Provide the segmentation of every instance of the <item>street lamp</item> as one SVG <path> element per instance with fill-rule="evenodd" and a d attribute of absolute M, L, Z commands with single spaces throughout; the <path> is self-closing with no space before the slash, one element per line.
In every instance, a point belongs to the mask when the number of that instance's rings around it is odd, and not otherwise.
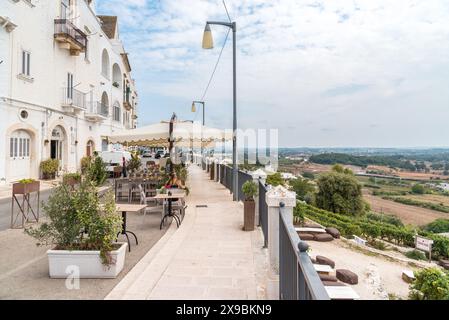
<path fill-rule="evenodd" d="M 196 104 L 202 104 L 203 110 L 202 125 L 205 126 L 205 102 L 203 101 L 193 101 L 192 104 L 192 108 L 191 110 L 194 114 L 196 111 Z M 203 142 L 201 138 L 201 156 L 203 156 Z M 201 133 L 202 135 L 202 130 Z M 202 129 L 203 131 L 203 128 Z"/>
<path fill-rule="evenodd" d="M 202 104 L 203 110 L 202 124 L 204 127 L 205 123 L 205 102 L 203 101 L 193 101 L 192 104 L 192 108 L 191 110 L 194 114 L 196 111 L 196 104 Z"/>
<path fill-rule="evenodd" d="M 232 189 L 233 195 L 233 200 L 238 202 L 238 175 L 237 152 L 237 102 L 236 79 L 236 34 L 237 28 L 235 22 L 224 22 L 208 21 L 206 24 L 203 36 L 203 41 L 202 45 L 203 49 L 211 49 L 214 47 L 212 34 L 211 30 L 210 25 L 219 25 L 227 27 L 232 29 L 233 35 L 233 185 Z"/>

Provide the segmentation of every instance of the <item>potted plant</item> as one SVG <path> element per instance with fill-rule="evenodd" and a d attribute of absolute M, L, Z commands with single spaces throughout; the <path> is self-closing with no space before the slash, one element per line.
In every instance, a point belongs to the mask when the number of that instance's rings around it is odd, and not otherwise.
<path fill-rule="evenodd" d="M 96 155 L 89 166 L 88 167 L 86 172 L 86 176 L 87 180 L 89 180 L 96 186 L 102 186 L 106 180 L 108 176 L 108 172 L 106 170 L 106 166 L 103 161 L 101 157 Z"/>
<path fill-rule="evenodd" d="M 244 205 L 244 231 L 253 231 L 255 224 L 255 203 L 254 198 L 258 193 L 258 186 L 253 180 L 249 180 L 244 183 L 242 187 L 242 191 L 245 196 L 245 200 L 243 201 Z"/>
<path fill-rule="evenodd" d="M 47 180 L 51 179 L 55 179 L 57 173 L 59 168 L 59 160 L 57 159 L 49 159 L 41 162 L 40 167 L 42 173 L 43 179 Z"/>
<path fill-rule="evenodd" d="M 23 195 L 25 195 L 34 192 L 38 192 L 40 188 L 40 181 L 37 181 L 33 179 L 23 179 L 18 181 L 18 182 L 13 184 L 12 189 L 13 187 L 13 194 L 18 195 L 18 194 Z"/>
<path fill-rule="evenodd" d="M 49 274 L 51 278 L 66 278 L 74 265 L 78 269 L 80 278 L 115 278 L 123 268 L 125 259 L 127 243 L 114 243 L 116 238 L 122 227 L 122 218 L 116 211 L 113 194 L 109 192 L 100 202 L 95 185 L 85 178 L 77 189 L 72 189 L 61 183 L 53 192 L 44 206 L 48 221 L 35 228 L 31 227 L 26 229 L 25 232 L 36 239 L 38 245 L 54 245 L 53 249 L 47 251 L 49 266 Z"/>
<path fill-rule="evenodd" d="M 68 173 L 63 176 L 63 183 L 72 187 L 73 187 L 76 185 L 81 183 L 81 174 L 77 173 Z"/>
<path fill-rule="evenodd" d="M 133 153 L 131 154 L 131 158 L 128 162 L 127 166 L 127 170 L 132 173 L 134 173 L 139 170 L 139 169 L 141 166 L 141 162 L 137 153 Z"/>

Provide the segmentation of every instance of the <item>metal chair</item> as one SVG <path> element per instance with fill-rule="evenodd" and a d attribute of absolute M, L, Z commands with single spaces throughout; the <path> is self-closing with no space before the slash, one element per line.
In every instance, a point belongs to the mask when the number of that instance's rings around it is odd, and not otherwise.
<path fill-rule="evenodd" d="M 160 205 L 154 197 L 147 197 L 141 185 L 139 185 L 140 197 L 140 204 L 144 205 L 148 205 L 147 206 L 144 210 L 144 218 L 148 212 L 149 213 L 160 212 L 161 214 L 161 220 L 163 216 L 165 211 L 165 204 L 163 201 Z M 156 206 L 148 206 L 149 202 L 156 202 Z"/>
<path fill-rule="evenodd" d="M 123 179 L 116 179 L 115 182 L 115 197 L 117 201 L 121 201 L 125 198 L 129 203 L 129 194 L 130 196 L 129 189 L 129 179 L 125 179 L 127 178 Z"/>

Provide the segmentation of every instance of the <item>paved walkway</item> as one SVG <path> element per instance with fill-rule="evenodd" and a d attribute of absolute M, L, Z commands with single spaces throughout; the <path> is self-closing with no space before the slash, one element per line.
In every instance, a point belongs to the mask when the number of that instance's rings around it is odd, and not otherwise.
<path fill-rule="evenodd" d="M 188 206 L 183 224 L 178 230 L 174 222 L 165 235 L 110 293 L 105 299 L 265 299 L 266 284 L 267 256 L 266 249 L 262 249 L 263 241 L 260 228 L 253 232 L 242 232 L 243 214 L 243 207 L 241 203 L 233 202 L 230 193 L 221 184 L 209 180 L 206 175 L 199 167 L 192 165 L 189 169 L 189 186 L 191 193 L 187 200 Z M 207 208 L 196 207 L 207 204 Z"/>

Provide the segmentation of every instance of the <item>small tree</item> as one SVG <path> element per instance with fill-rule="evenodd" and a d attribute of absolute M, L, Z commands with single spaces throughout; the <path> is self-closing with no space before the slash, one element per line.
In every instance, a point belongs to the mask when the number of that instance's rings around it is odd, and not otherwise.
<path fill-rule="evenodd" d="M 334 166 L 333 171 L 322 174 L 318 180 L 317 184 L 319 190 L 316 196 L 316 204 L 319 208 L 336 213 L 351 215 L 360 215 L 364 214 L 367 208 L 362 196 L 362 187 L 350 170 L 344 169 L 340 166 Z"/>
<path fill-rule="evenodd" d="M 309 182 L 308 180 L 304 179 L 296 178 L 298 179 L 294 179 L 289 183 L 292 188 L 292 190 L 296 192 L 297 198 L 301 200 L 305 200 L 306 195 L 315 191 L 315 189 L 314 185 Z"/>
<path fill-rule="evenodd" d="M 412 193 L 417 194 L 424 194 L 425 192 L 425 187 L 421 184 L 415 184 L 414 186 L 413 184 L 412 190 L 411 188 Z"/>
<path fill-rule="evenodd" d="M 258 192 L 258 186 L 253 180 L 249 180 L 244 183 L 242 187 L 242 192 L 244 193 L 246 202 L 247 201 L 254 201 L 254 197 L 257 196 Z"/>
<path fill-rule="evenodd" d="M 266 184 L 273 186 L 277 186 L 281 185 L 283 186 L 285 185 L 285 181 L 284 180 L 279 172 L 276 173 L 271 175 L 268 175 L 266 180 Z"/>
<path fill-rule="evenodd" d="M 413 300 L 449 300 L 449 273 L 442 271 L 439 268 L 433 267 L 416 272 L 415 273 L 415 281 L 411 284 L 410 289 L 409 298 Z"/>
<path fill-rule="evenodd" d="M 99 250 L 102 261 L 106 266 L 113 263 L 109 253 L 113 248 L 113 244 L 118 233 L 121 229 L 122 220 L 121 216 L 117 214 L 113 195 L 111 191 L 106 195 L 103 201 L 99 199 L 95 185 L 90 180 L 84 180 L 78 189 L 73 189 L 63 183 L 53 191 L 43 209 L 44 209 L 49 221 L 42 224 L 37 228 L 30 227 L 24 231 L 38 240 L 38 245 L 56 245 L 56 250 Z M 87 231 L 88 236 L 84 235 Z"/>
<path fill-rule="evenodd" d="M 103 185 L 106 180 L 108 176 L 108 174 L 106 170 L 106 166 L 103 162 L 102 158 L 96 155 L 92 163 L 88 168 L 86 175 L 86 178 L 94 183 L 95 186 L 99 186 Z"/>
<path fill-rule="evenodd" d="M 129 161 L 127 166 L 127 170 L 132 173 L 133 173 L 136 171 L 138 171 L 141 166 L 141 162 L 137 153 L 133 153 L 131 154 L 131 158 Z"/>

